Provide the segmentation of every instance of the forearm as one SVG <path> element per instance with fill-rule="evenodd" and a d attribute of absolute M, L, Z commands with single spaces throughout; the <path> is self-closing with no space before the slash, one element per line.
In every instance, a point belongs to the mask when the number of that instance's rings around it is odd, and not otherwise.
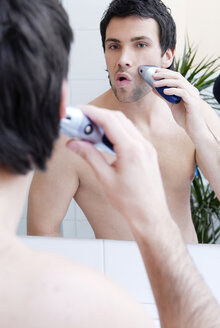
<path fill-rule="evenodd" d="M 39 197 L 39 193 L 32 190 L 30 191 L 28 202 L 27 219 L 27 235 L 38 236 L 42 236 L 61 237 L 60 229 L 60 225 L 62 221 L 63 216 L 59 214 L 58 208 L 52 205 L 54 204 L 46 204 L 50 202 L 44 202 L 45 197 Z"/>
<path fill-rule="evenodd" d="M 48 227 L 41 227 L 33 225 L 30 224 L 30 220 L 27 225 L 27 235 L 34 236 L 38 236 L 55 237 L 63 237 L 63 235 L 61 233 L 59 228 L 51 228 L 51 226 L 48 230 Z"/>
<path fill-rule="evenodd" d="M 35 236 L 39 236 L 58 237 L 62 237 L 62 235 L 60 231 L 60 225 L 55 223 L 54 223 L 52 219 L 49 222 L 42 214 L 36 215 L 34 217 L 33 213 L 29 213 L 27 216 L 27 235 Z"/>
<path fill-rule="evenodd" d="M 162 327 L 167 328 L 208 328 L 220 326 L 220 310 L 214 298 L 196 269 L 188 253 L 184 244 L 179 230 L 176 225 L 169 216 L 169 212 L 165 213 L 161 213 L 158 222 L 158 217 L 152 217 L 151 224 L 144 227 L 144 223 L 146 219 L 146 214 L 144 209 L 142 218 L 139 210 L 139 217 L 135 221 L 135 226 L 132 222 L 132 228 L 142 255 L 155 297 L 159 312 Z"/>
<path fill-rule="evenodd" d="M 220 182 L 219 184 L 220 178 L 220 139 L 207 127 L 197 135 L 192 136 L 192 140 L 196 149 L 196 160 L 200 168 L 212 187 L 215 192 L 217 197 L 220 199 Z"/>

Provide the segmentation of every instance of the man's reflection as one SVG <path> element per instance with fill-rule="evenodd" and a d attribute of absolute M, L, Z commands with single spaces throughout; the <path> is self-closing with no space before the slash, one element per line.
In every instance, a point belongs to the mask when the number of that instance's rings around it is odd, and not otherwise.
<path fill-rule="evenodd" d="M 196 162 L 200 167 L 207 178 L 213 179 L 206 171 L 205 150 L 198 137 L 198 133 L 202 130 L 206 119 L 210 127 L 217 116 L 202 101 L 197 90 L 178 73 L 166 69 L 171 67 L 173 63 L 176 40 L 176 28 L 173 19 L 165 5 L 159 1 L 149 2 L 136 0 L 129 3 L 118 0 L 111 3 L 101 22 L 101 33 L 103 46 L 111 88 L 90 103 L 94 105 L 123 112 L 135 125 L 147 140 L 151 141 L 158 153 L 161 172 L 169 209 L 172 215 L 182 232 L 185 242 L 190 243 L 197 243 L 197 238 L 191 217 L 190 202 L 190 186 L 194 175 Z M 124 219 L 110 204 L 104 194 L 103 190 L 94 173 L 85 161 L 77 155 L 68 151 L 65 146 L 68 137 L 61 135 L 57 143 L 46 173 L 36 171 L 32 183 L 30 191 L 28 213 L 28 235 L 42 235 L 59 236 L 61 223 L 73 197 L 84 212 L 94 231 L 96 238 L 131 240 L 135 239 Z M 165 79 L 156 82 L 158 87 L 165 85 L 171 87 L 167 92 L 184 98 L 179 105 L 170 106 L 156 94 L 138 74 L 139 65 L 155 65 L 163 68 L 154 75 L 157 80 Z M 114 156 L 102 153 L 111 164 L 114 160 Z M 205 119 L 200 109 L 202 105 L 204 107 Z M 132 148 L 127 150 L 132 153 Z M 216 133 L 215 128 L 212 133 Z"/>

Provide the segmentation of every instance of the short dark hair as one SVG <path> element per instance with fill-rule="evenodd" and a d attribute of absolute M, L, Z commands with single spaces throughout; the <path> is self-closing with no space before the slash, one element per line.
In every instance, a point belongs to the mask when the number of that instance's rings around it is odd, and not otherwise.
<path fill-rule="evenodd" d="M 4 167 L 14 172 L 23 174 L 36 167 L 43 170 L 46 166 L 46 160 L 51 156 L 53 144 L 59 133 L 59 113 L 61 90 L 62 84 L 67 75 L 68 69 L 68 60 L 73 33 L 70 27 L 67 14 L 58 0 L 1 0 L 0 5 L 0 77 L 1 81 L 0 90 L 0 167 Z"/>
<path fill-rule="evenodd" d="M 110 21 L 113 17 L 123 17 L 134 16 L 142 18 L 152 18 L 158 23 L 159 27 L 160 35 L 159 33 L 160 40 L 160 44 L 163 55 L 167 49 L 175 49 L 176 41 L 176 26 L 169 9 L 164 4 L 161 0 L 113 0 L 107 9 L 104 13 L 100 25 L 100 29 L 102 40 L 102 45 L 105 52 L 105 48 L 106 30 L 108 25 Z"/>

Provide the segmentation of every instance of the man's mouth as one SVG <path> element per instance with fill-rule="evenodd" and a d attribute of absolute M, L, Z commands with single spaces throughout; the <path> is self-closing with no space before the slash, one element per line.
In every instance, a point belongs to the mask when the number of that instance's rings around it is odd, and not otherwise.
<path fill-rule="evenodd" d="M 129 75 L 124 73 L 117 73 L 116 78 L 116 85 L 120 87 L 124 86 L 130 83 L 131 81 L 131 79 Z"/>

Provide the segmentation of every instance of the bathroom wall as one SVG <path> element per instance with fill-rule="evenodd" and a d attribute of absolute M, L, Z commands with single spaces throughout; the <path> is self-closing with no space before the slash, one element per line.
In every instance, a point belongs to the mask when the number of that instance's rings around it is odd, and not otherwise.
<path fill-rule="evenodd" d="M 74 0 L 62 0 L 63 4 L 69 14 L 71 24 L 74 30 L 75 41 L 72 48 L 69 73 L 68 77 L 69 89 L 68 105 L 74 105 L 81 103 L 87 103 L 108 89 L 109 85 L 107 78 L 106 68 L 101 43 L 101 38 L 99 32 L 99 24 L 102 14 L 109 4 L 109 0 L 84 0 L 80 1 Z M 164 0 L 164 3 L 171 8 L 172 13 L 177 25 L 177 57 L 181 55 L 183 49 L 185 34 L 187 30 L 192 41 L 200 45 L 198 54 L 202 57 L 208 54 L 220 55 L 220 45 L 218 33 L 220 29 L 220 21 L 218 17 L 220 10 L 220 0 L 209 0 L 209 7 L 206 0 Z M 72 201 L 63 223 L 62 229 L 65 237 L 82 238 L 94 238 L 94 234 L 88 222 L 79 207 Z M 26 207 L 18 230 L 18 234 L 26 234 Z"/>
<path fill-rule="evenodd" d="M 197 0 L 195 1 L 187 0 L 187 4 L 186 9 L 187 14 L 186 18 L 187 18 L 186 24 L 190 39 L 199 45 L 198 59 L 206 55 L 220 56 L 220 40 L 219 36 L 220 26 L 220 21 L 219 17 L 220 13 L 220 0 L 211 0 L 207 1 L 203 0 Z"/>
<path fill-rule="evenodd" d="M 199 60 L 207 55 L 216 57 L 220 55 L 220 45 L 219 38 L 220 22 L 219 18 L 220 8 L 220 0 L 209 0 L 208 2 L 204 0 L 162 0 L 171 10 L 173 16 L 176 23 L 177 29 L 177 44 L 176 53 L 177 57 L 181 55 L 183 50 L 184 44 L 184 39 L 187 33 L 189 36 L 189 40 L 196 46 L 197 44 L 198 48 L 197 59 Z"/>

